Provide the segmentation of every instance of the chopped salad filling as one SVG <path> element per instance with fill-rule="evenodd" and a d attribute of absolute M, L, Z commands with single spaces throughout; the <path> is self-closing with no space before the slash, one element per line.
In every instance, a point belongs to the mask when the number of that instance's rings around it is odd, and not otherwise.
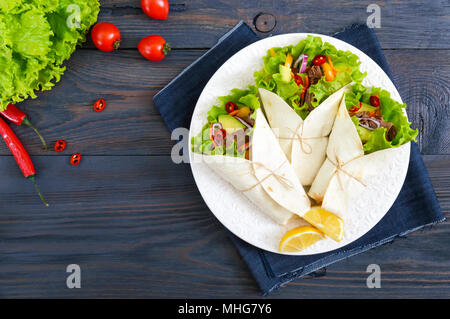
<path fill-rule="evenodd" d="M 370 92 L 366 92 L 367 88 L 360 84 L 355 84 L 352 88 L 353 91 L 345 94 L 345 101 L 347 109 L 361 139 L 366 154 L 380 150 L 399 146 L 410 141 L 415 141 L 418 131 L 411 129 L 410 124 L 402 110 L 406 108 L 406 104 L 402 104 L 392 99 L 389 92 L 380 88 L 373 87 Z"/>
<path fill-rule="evenodd" d="M 323 42 L 320 37 L 309 36 L 294 46 L 276 47 L 269 49 L 264 59 L 264 68 L 254 74 L 255 81 L 258 88 L 264 88 L 277 94 L 281 97 L 304 119 L 316 107 L 332 94 L 350 82 L 360 83 L 366 74 L 359 71 L 360 62 L 358 57 L 349 51 L 338 50 L 328 42 Z"/>
<path fill-rule="evenodd" d="M 264 88 L 275 93 L 285 100 L 303 119 L 330 95 L 349 83 L 355 82 L 351 92 L 345 94 L 346 107 L 361 139 L 366 154 L 379 150 L 399 146 L 415 139 L 419 131 L 411 129 L 403 110 L 407 106 L 390 98 L 390 93 L 380 88 L 372 88 L 370 92 L 360 83 L 366 74 L 359 71 L 360 62 L 358 57 L 349 51 L 338 50 L 330 44 L 322 41 L 320 37 L 309 36 L 294 46 L 278 47 L 270 48 L 264 59 L 264 68 L 254 74 L 256 86 L 251 85 L 246 89 L 233 89 L 229 95 L 219 97 L 220 104 L 213 106 L 207 113 L 207 122 L 200 133 L 191 140 L 193 152 L 211 155 L 224 155 L 249 159 L 252 134 L 256 115 L 255 110 L 260 107 L 258 88 Z"/>
<path fill-rule="evenodd" d="M 210 155 L 224 155 L 249 159 L 251 145 L 250 141 L 255 121 L 256 110 L 260 105 L 257 88 L 254 86 L 249 86 L 246 90 L 237 89 L 232 89 L 230 95 L 219 97 L 220 104 L 212 107 L 207 113 L 207 119 L 208 123 L 203 127 L 201 132 L 196 136 L 192 138 L 192 150 L 195 152 Z"/>

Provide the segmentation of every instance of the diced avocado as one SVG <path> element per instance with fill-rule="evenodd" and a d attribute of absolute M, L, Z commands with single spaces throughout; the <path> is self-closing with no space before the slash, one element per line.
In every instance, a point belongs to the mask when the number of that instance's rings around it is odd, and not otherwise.
<path fill-rule="evenodd" d="M 232 133 L 236 131 L 241 129 L 245 129 L 245 125 L 240 122 L 240 121 L 229 115 L 220 115 L 218 118 L 219 124 L 220 122 L 222 126 L 226 131 L 228 133 Z"/>
<path fill-rule="evenodd" d="M 358 125 L 359 126 L 356 126 L 357 131 L 360 137 L 363 144 L 367 142 L 369 139 L 371 135 L 372 131 Z"/>
<path fill-rule="evenodd" d="M 358 113 L 363 112 L 372 112 L 377 110 L 377 108 L 372 106 L 365 103 L 361 103 L 361 107 L 358 111 Z"/>
<path fill-rule="evenodd" d="M 290 82 L 291 78 L 291 68 L 287 66 L 283 65 L 280 64 L 279 69 L 282 81 L 287 83 Z"/>

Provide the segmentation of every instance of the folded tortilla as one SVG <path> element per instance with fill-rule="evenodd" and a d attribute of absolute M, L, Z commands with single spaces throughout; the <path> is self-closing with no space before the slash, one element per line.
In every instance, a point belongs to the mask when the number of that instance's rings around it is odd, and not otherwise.
<path fill-rule="evenodd" d="M 339 170 L 333 174 L 330 180 L 322 202 L 322 208 L 337 215 L 345 220 L 351 218 L 353 218 L 347 214 L 351 213 L 347 209 L 351 197 L 358 198 L 361 193 L 363 193 L 369 182 L 369 178 L 379 173 L 394 155 L 392 153 L 398 150 L 392 148 L 374 152 L 370 154 L 356 158 L 348 162 Z"/>
<path fill-rule="evenodd" d="M 330 182 L 335 175 L 338 168 L 343 168 L 346 164 L 355 159 L 364 155 L 363 145 L 354 124 L 351 119 L 346 108 L 345 99 L 343 98 L 340 104 L 329 139 L 328 145 L 326 151 L 326 155 L 327 157 L 314 180 L 308 193 L 310 197 L 319 202 L 322 202 Z M 339 175 L 343 175 L 341 170 Z"/>
<path fill-rule="evenodd" d="M 261 109 L 257 109 L 255 124 L 251 140 L 250 159 L 227 156 L 207 155 L 202 155 L 203 161 L 220 176 L 231 184 L 277 223 L 285 225 L 294 215 L 303 216 L 310 208 L 310 202 L 302 186 L 267 122 Z"/>
<path fill-rule="evenodd" d="M 328 143 L 328 136 L 332 128 L 338 108 L 344 94 L 348 89 L 349 85 L 342 88 L 330 96 L 322 103 L 313 110 L 304 120 L 280 97 L 276 94 L 264 89 L 259 89 L 259 93 L 261 97 L 262 104 L 269 123 L 278 139 L 280 145 L 285 154 L 290 161 L 296 174 L 304 186 L 311 185 L 326 157 L 326 151 Z"/>

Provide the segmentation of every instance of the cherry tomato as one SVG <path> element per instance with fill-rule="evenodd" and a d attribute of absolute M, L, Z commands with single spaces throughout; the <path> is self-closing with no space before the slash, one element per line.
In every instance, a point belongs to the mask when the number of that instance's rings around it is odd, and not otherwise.
<path fill-rule="evenodd" d="M 326 61 L 327 63 L 326 56 L 324 55 L 319 55 L 315 57 L 312 61 L 313 64 L 317 66 L 319 66 L 325 63 Z"/>
<path fill-rule="evenodd" d="M 225 108 L 226 106 L 226 111 L 229 113 L 234 112 L 232 111 L 238 110 L 238 107 L 234 102 L 230 101 L 226 103 Z"/>
<path fill-rule="evenodd" d="M 72 155 L 70 159 L 70 163 L 75 166 L 79 164 L 81 161 L 81 155 L 80 153 L 76 153 Z"/>
<path fill-rule="evenodd" d="M 370 104 L 375 107 L 378 107 L 380 104 L 380 100 L 378 96 L 371 96 L 370 99 Z"/>
<path fill-rule="evenodd" d="M 298 86 L 303 85 L 303 81 L 302 77 L 298 74 L 297 74 L 295 75 L 294 76 L 294 80 L 297 85 Z"/>
<path fill-rule="evenodd" d="M 163 59 L 170 50 L 170 45 L 166 42 L 164 38 L 158 35 L 151 35 L 142 39 L 138 45 L 138 49 L 141 54 L 142 55 L 149 60 L 154 61 L 159 61 Z"/>
<path fill-rule="evenodd" d="M 103 111 L 106 105 L 106 103 L 104 99 L 102 98 L 98 100 L 97 100 L 94 105 L 94 109 L 96 112 L 100 112 Z"/>
<path fill-rule="evenodd" d="M 95 46 L 100 50 L 106 52 L 110 52 L 114 50 L 119 48 L 121 37 L 119 29 L 115 25 L 106 22 L 102 22 L 95 25 L 91 32 L 91 37 Z"/>
<path fill-rule="evenodd" d="M 145 14 L 154 19 L 164 20 L 167 19 L 169 11 L 169 4 L 168 0 L 141 0 L 141 7 Z"/>
<path fill-rule="evenodd" d="M 66 141 L 62 140 L 57 140 L 59 141 L 56 141 L 54 148 L 55 152 L 61 152 L 65 149 L 67 144 Z"/>

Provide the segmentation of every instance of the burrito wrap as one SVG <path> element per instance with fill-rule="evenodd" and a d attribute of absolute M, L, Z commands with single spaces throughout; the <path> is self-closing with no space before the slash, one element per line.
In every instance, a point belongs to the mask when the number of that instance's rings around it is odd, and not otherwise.
<path fill-rule="evenodd" d="M 202 155 L 205 163 L 255 204 L 267 215 L 280 224 L 286 224 L 294 214 L 302 217 L 310 208 L 310 202 L 292 167 L 283 152 L 277 140 L 264 117 L 262 110 L 257 108 L 255 125 L 251 141 L 251 160 L 228 156 Z"/>
<path fill-rule="evenodd" d="M 394 149 L 385 149 L 360 157 L 353 159 L 342 166 L 342 170 L 335 172 L 330 179 L 321 207 L 339 216 L 345 220 L 354 217 L 347 215 L 351 212 L 347 209 L 350 197 L 358 198 L 368 185 L 370 178 L 380 172 L 393 156 L 393 152 L 398 151 Z"/>
<path fill-rule="evenodd" d="M 327 158 L 315 178 L 308 193 L 309 196 L 320 202 L 323 200 L 326 191 L 331 178 L 333 177 L 336 172 L 337 168 L 344 169 L 345 164 L 354 159 L 364 155 L 363 146 L 359 136 L 349 115 L 345 103 L 345 99 L 342 99 L 338 110 L 330 136 L 326 152 Z"/>
<path fill-rule="evenodd" d="M 311 185 L 320 168 L 326 157 L 326 150 L 328 143 L 328 136 L 331 130 L 339 104 L 349 85 L 347 85 L 331 95 L 311 112 L 304 121 L 283 99 L 274 93 L 261 88 L 259 91 L 265 112 L 269 122 L 282 148 L 286 155 L 290 160 L 296 174 L 304 186 Z"/>

